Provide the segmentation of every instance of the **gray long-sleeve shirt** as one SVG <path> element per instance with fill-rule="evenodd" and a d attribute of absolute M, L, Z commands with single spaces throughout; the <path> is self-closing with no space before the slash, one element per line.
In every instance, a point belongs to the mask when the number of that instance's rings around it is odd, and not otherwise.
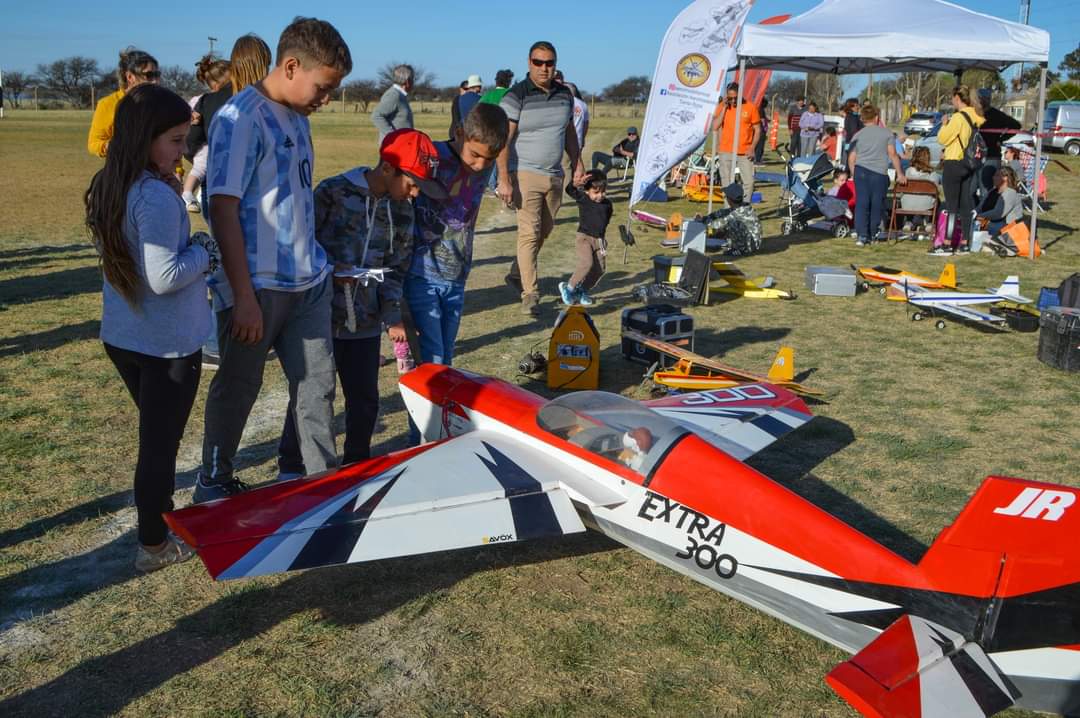
<path fill-rule="evenodd" d="M 411 107 L 405 94 L 399 86 L 394 84 L 384 92 L 378 104 L 372 112 L 371 118 L 379 133 L 380 140 L 395 129 L 413 128 L 413 115 Z"/>
<path fill-rule="evenodd" d="M 1018 192 L 1007 185 L 1002 192 L 998 195 L 995 204 L 991 207 L 978 213 L 990 221 L 1003 220 L 1007 225 L 1020 220 L 1024 217 L 1022 200 Z"/>
<path fill-rule="evenodd" d="M 105 280 L 103 290 L 103 311 L 100 334 L 102 341 L 116 347 L 156 357 L 173 358 L 187 356 L 199 350 L 210 333 L 210 310 L 204 273 L 209 267 L 209 257 L 202 245 L 189 245 L 190 223 L 182 199 L 164 182 L 145 172 L 129 189 L 123 233 L 140 278 L 134 305 L 130 304 Z"/>

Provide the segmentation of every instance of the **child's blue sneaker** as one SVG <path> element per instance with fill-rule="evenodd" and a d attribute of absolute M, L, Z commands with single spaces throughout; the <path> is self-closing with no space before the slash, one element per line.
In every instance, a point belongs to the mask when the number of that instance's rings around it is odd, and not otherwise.
<path fill-rule="evenodd" d="M 578 295 L 578 302 L 583 306 L 590 306 L 594 305 L 595 301 L 583 290 L 579 290 Z"/>
<path fill-rule="evenodd" d="M 578 297 L 576 292 L 572 289 L 568 283 L 564 281 L 559 283 L 558 287 L 561 300 L 564 305 L 570 306 L 576 303 Z"/>

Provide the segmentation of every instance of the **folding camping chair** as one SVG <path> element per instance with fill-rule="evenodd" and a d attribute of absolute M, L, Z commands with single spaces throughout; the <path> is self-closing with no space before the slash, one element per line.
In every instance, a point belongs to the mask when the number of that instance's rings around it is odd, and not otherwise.
<path fill-rule="evenodd" d="M 707 155 L 703 151 L 693 153 L 686 161 L 685 175 L 682 180 L 685 187 L 695 175 L 701 175 L 705 177 L 705 183 L 707 186 L 709 175 L 715 171 L 715 156 Z"/>
<path fill-rule="evenodd" d="M 1046 184 L 1045 169 L 1050 157 L 1044 154 L 1040 159 L 1038 177 L 1037 182 L 1035 175 L 1035 156 L 1022 148 L 1018 153 L 1023 175 L 1019 179 L 1018 191 L 1022 199 L 1027 205 L 1029 210 L 1037 206 L 1040 213 L 1047 211 L 1039 202 L 1039 198 L 1046 201 Z"/>
<path fill-rule="evenodd" d="M 624 183 L 627 179 L 630 172 L 631 168 L 635 166 L 635 157 L 630 157 L 626 159 L 626 162 L 623 168 L 622 176 L 620 181 Z"/>
<path fill-rule="evenodd" d="M 911 179 L 904 185 L 897 185 L 894 190 L 888 230 L 888 235 L 890 239 L 897 230 L 897 219 L 898 215 L 927 217 L 927 232 L 932 234 L 937 214 L 939 199 L 939 192 L 938 187 L 934 182 L 927 180 L 917 180 Z M 926 210 L 915 210 L 902 208 L 901 204 L 903 195 L 929 197 L 933 198 L 933 206 Z"/>

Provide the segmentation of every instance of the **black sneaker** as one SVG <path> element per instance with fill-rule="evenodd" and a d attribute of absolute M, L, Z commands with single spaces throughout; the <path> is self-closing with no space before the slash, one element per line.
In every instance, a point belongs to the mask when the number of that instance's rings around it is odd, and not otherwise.
<path fill-rule="evenodd" d="M 238 479 L 234 478 L 224 482 L 205 483 L 201 475 L 195 486 L 192 503 L 197 504 L 230 497 L 248 490 L 248 486 Z"/>

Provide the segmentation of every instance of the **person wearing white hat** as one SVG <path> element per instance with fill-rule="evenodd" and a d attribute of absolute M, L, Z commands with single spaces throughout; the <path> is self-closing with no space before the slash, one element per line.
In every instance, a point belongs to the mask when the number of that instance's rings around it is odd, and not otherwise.
<path fill-rule="evenodd" d="M 454 140 L 456 128 L 462 125 L 464 119 L 472 108 L 479 102 L 483 84 L 480 76 L 472 73 L 462 84 L 464 89 L 458 97 L 452 101 L 452 121 L 449 131 L 450 140 Z"/>

